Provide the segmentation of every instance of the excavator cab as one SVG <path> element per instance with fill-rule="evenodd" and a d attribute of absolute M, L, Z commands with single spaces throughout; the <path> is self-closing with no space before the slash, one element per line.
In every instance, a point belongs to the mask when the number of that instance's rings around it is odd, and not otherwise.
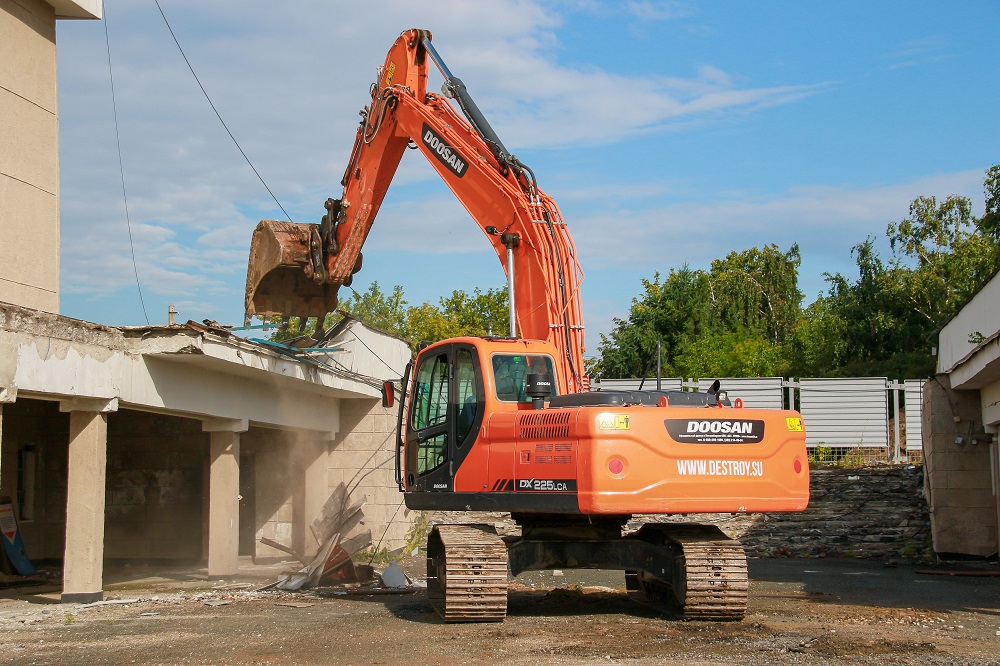
<path fill-rule="evenodd" d="M 420 351 L 404 379 L 406 398 L 398 403 L 397 478 L 401 490 L 408 493 L 408 503 L 435 502 L 424 493 L 446 493 L 462 490 L 455 486 L 455 475 L 474 447 L 490 414 L 501 412 L 515 412 L 536 408 L 536 402 L 549 399 L 557 393 L 551 345 L 540 341 L 520 341 L 509 339 L 458 338 L 435 344 Z"/>

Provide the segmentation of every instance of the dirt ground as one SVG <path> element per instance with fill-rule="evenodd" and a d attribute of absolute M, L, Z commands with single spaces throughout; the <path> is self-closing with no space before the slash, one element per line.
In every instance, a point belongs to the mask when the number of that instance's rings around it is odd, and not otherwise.
<path fill-rule="evenodd" d="M 233 580 L 210 582 L 198 568 L 170 571 L 127 568 L 108 573 L 105 599 L 129 602 L 98 605 L 59 604 L 55 586 L 0 589 L 0 664 L 466 664 L 471 662 L 506 664 L 1000 664 L 1000 576 L 952 576 L 923 574 L 908 566 L 888 567 L 879 561 L 820 559 L 750 560 L 751 598 L 746 620 L 732 623 L 679 622 L 625 596 L 622 573 L 597 571 L 531 572 L 512 580 L 507 621 L 500 624 L 443 625 L 420 593 L 348 597 L 329 587 L 302 594 L 255 590 L 291 565 L 260 567 L 247 562 Z M 420 578 L 422 560 L 404 561 L 404 570 Z M 979 564 L 978 570 L 996 573 L 1000 566 Z"/>

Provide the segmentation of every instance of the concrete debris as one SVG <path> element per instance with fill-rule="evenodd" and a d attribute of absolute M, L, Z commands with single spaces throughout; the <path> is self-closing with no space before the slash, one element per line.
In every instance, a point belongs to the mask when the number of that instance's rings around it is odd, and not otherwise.
<path fill-rule="evenodd" d="M 300 559 L 306 566 L 296 571 L 282 573 L 274 584 L 262 587 L 259 591 L 275 588 L 285 591 L 296 591 L 315 587 L 323 580 L 336 583 L 356 582 L 362 579 L 352 560 L 352 555 L 372 544 L 371 531 L 367 530 L 345 541 L 340 538 L 357 526 L 364 517 L 363 508 L 366 501 L 365 495 L 358 502 L 352 500 L 345 484 L 341 483 L 334 490 L 310 526 L 314 536 L 321 546 L 314 558 L 307 562 L 293 549 L 273 541 L 261 539 L 262 543 L 291 554 Z"/>
<path fill-rule="evenodd" d="M 126 599 L 122 599 L 104 600 L 82 605 L 78 608 L 81 610 L 105 606 L 114 605 L 133 604 L 138 603 L 142 600 L 139 598 L 128 598 Z"/>
<path fill-rule="evenodd" d="M 334 533 L 346 534 L 359 524 L 364 517 L 362 509 L 366 501 L 366 496 L 362 496 L 358 501 L 352 503 L 350 495 L 345 485 L 340 483 L 324 504 L 319 515 L 313 521 L 310 526 L 318 544 L 324 544 Z"/>
<path fill-rule="evenodd" d="M 381 580 L 384 587 L 389 588 L 398 588 L 410 586 L 410 581 L 395 562 L 391 562 L 386 568 L 381 575 Z"/>
<path fill-rule="evenodd" d="M 304 571 L 298 572 L 290 572 L 280 574 L 276 585 L 277 589 L 287 591 L 296 591 L 302 588 L 308 582 L 309 578 L 308 574 Z M 266 587 L 261 589 L 267 589 Z"/>
<path fill-rule="evenodd" d="M 253 583 L 233 583 L 214 587 L 211 589 L 221 591 L 250 589 L 254 587 Z"/>
<path fill-rule="evenodd" d="M 266 537 L 262 537 L 258 541 L 264 545 L 265 545 L 293 556 L 303 564 L 308 564 L 308 561 L 299 552 L 292 548 Z"/>

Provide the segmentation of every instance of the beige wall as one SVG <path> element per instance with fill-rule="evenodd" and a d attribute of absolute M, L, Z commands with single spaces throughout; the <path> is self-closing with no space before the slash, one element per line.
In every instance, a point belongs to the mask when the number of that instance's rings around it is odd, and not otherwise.
<path fill-rule="evenodd" d="M 105 558 L 137 558 L 200 559 L 202 551 L 203 487 L 208 450 L 208 434 L 201 431 L 200 421 L 170 416 L 123 410 L 109 414 L 105 503 Z M 62 558 L 65 543 L 69 414 L 60 412 L 58 402 L 23 399 L 4 405 L 0 492 L 23 500 L 23 489 L 18 488 L 18 452 L 24 445 L 33 445 L 36 454 L 35 489 L 31 520 L 21 520 L 20 526 L 28 557 L 39 560 Z"/>
<path fill-rule="evenodd" d="M 981 418 L 979 391 L 952 390 L 947 375 L 939 375 L 923 385 L 923 449 L 925 470 L 925 490 L 930 510 L 934 549 L 938 553 L 988 557 L 997 553 L 997 527 L 995 511 L 996 502 L 991 475 L 991 436 L 985 430 Z"/>
<path fill-rule="evenodd" d="M 254 557 L 287 559 L 286 554 L 259 543 L 260 538 L 265 537 L 294 548 L 294 492 L 296 477 L 293 463 L 294 453 L 294 443 L 291 435 L 278 431 L 252 428 L 241 437 L 241 455 L 252 459 L 255 471 L 256 483 L 253 510 L 255 534 Z"/>
<path fill-rule="evenodd" d="M 331 492 L 341 481 L 346 485 L 353 498 L 358 499 L 363 495 L 368 498 L 364 508 L 365 525 L 357 528 L 347 538 L 365 529 L 371 529 L 373 540 L 376 544 L 382 539 L 381 547 L 391 550 L 403 547 L 413 516 L 402 504 L 403 498 L 394 480 L 394 456 L 396 441 L 396 415 L 393 409 L 383 409 L 378 400 L 342 400 L 340 416 L 342 429 L 334 442 L 330 457 L 329 480 Z"/>
<path fill-rule="evenodd" d="M 199 559 L 202 553 L 203 485 L 208 454 L 209 434 L 203 432 L 198 420 L 126 410 L 120 410 L 108 416 L 108 435 L 105 543 L 105 558 L 156 558 Z"/>
<path fill-rule="evenodd" d="M 59 184 L 55 22 L 56 16 L 53 6 L 40 0 L 0 0 L 0 119 L 0 212 L 0 300 L 52 312 L 59 310 Z"/>
<path fill-rule="evenodd" d="M 960 376 L 952 378 L 953 385 L 957 388 L 971 380 L 974 384 L 973 389 L 983 385 L 984 381 L 976 377 L 998 359 L 996 345 L 987 343 L 1000 329 L 1000 310 L 995 305 L 1000 299 L 1000 274 L 985 284 L 981 289 L 942 329 L 939 335 L 938 372 L 956 373 Z"/>
<path fill-rule="evenodd" d="M 19 399 L 15 402 L 5 404 L 0 441 L 0 484 L 1 494 L 13 497 L 18 506 L 24 499 L 25 488 L 18 483 L 19 452 L 25 447 L 33 447 L 36 461 L 32 505 L 29 509 L 30 519 L 20 518 L 20 529 L 26 552 L 30 559 L 60 559 L 64 555 L 69 424 L 69 414 L 60 412 L 58 402 Z"/>

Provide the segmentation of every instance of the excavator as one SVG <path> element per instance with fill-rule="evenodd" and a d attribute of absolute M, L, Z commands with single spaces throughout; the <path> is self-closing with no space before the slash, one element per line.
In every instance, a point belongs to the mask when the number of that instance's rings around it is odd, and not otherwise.
<path fill-rule="evenodd" d="M 745 550 L 714 525 L 656 521 L 657 516 L 697 513 L 795 512 L 805 510 L 810 494 L 803 418 L 795 411 L 745 408 L 714 383 L 708 392 L 592 390 L 583 364 L 584 334 L 580 292 L 583 275 L 568 227 L 554 200 L 540 189 L 533 171 L 507 150 L 459 78 L 454 76 L 436 51 L 429 30 L 410 29 L 395 41 L 377 74 L 342 181 L 342 197 L 327 200 L 321 224 L 263 221 L 253 232 L 245 307 L 248 315 L 322 318 L 336 308 L 338 291 L 362 266 L 362 248 L 406 148 L 419 151 L 460 201 L 491 244 L 507 275 L 510 335 L 455 338 L 422 346 L 405 371 L 398 408 L 396 479 L 409 509 L 463 512 L 509 512 L 522 534 L 501 538 L 490 524 L 435 525 L 426 540 L 428 601 L 446 622 L 500 622 L 506 617 L 508 578 L 530 570 L 585 568 L 624 571 L 628 593 L 683 619 L 740 620 L 746 612 L 749 587 Z M 445 79 L 439 95 L 427 89 L 431 61 Z M 383 405 L 395 403 L 394 380 L 383 386 Z M 626 529 L 635 515 L 652 517 L 638 529 Z"/>

